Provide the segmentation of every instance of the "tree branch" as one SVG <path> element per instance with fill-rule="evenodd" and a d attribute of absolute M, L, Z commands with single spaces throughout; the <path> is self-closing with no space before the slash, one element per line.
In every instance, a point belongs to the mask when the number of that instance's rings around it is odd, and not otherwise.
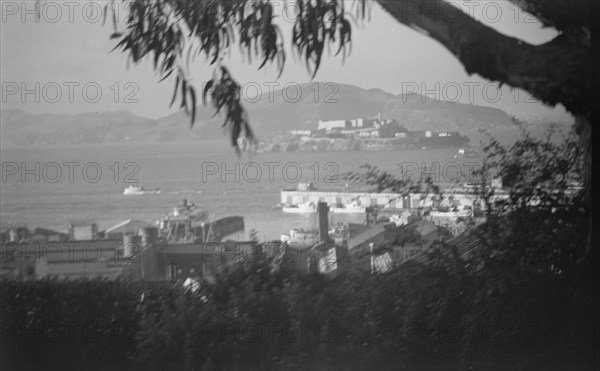
<path fill-rule="evenodd" d="M 591 30 L 591 2 L 587 0 L 508 0 L 524 11 L 534 16 L 546 27 L 552 27 L 562 32 L 573 33 L 577 34 L 582 31 L 588 34 Z"/>
<path fill-rule="evenodd" d="M 424 30 L 459 59 L 469 74 L 477 73 L 485 78 L 527 91 L 534 97 L 550 105 L 561 103 L 573 114 L 588 114 L 592 108 L 591 51 L 585 43 L 562 34 L 549 42 L 538 46 L 531 45 L 515 38 L 504 35 L 478 22 L 457 8 L 441 0 L 378 0 L 381 6 L 400 22 L 411 27 Z"/>

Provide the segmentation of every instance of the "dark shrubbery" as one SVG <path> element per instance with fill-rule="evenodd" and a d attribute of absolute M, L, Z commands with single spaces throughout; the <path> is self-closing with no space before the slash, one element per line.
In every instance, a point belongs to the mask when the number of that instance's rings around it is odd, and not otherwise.
<path fill-rule="evenodd" d="M 44 280 L 35 282 L 4 281 L 1 286 L 2 308 L 2 369 L 259 369 L 453 369 L 488 368 L 507 369 L 554 369 L 595 367 L 597 342 L 590 270 L 585 263 L 575 264 L 569 272 L 558 276 L 545 272 L 537 273 L 520 268 L 502 267 L 502 275 L 492 269 L 475 269 L 464 260 L 441 259 L 429 264 L 406 264 L 387 273 L 378 275 L 359 273 L 328 276 L 317 274 L 300 275 L 290 272 L 273 270 L 267 262 L 235 266 L 219 274 L 215 283 L 202 285 L 197 292 L 187 291 L 177 285 L 130 282 Z M 58 338 L 56 331 L 64 331 Z"/>
<path fill-rule="evenodd" d="M 129 354 L 135 352 L 136 344 L 132 340 L 138 330 L 139 316 L 135 310 L 139 296 L 135 294 L 134 285 L 130 283 L 98 281 L 78 281 L 68 282 L 53 280 L 44 280 L 36 282 L 11 281 L 2 281 L 0 289 L 2 330 L 2 360 L 3 368 L 34 369 L 118 369 L 132 364 L 129 359 Z"/>

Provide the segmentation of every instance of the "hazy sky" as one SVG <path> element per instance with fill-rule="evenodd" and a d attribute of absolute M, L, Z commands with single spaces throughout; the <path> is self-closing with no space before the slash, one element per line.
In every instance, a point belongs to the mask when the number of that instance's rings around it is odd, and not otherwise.
<path fill-rule="evenodd" d="M 176 107 L 169 109 L 174 79 L 169 79 L 159 84 L 150 62 L 146 61 L 127 69 L 126 56 L 119 52 L 108 53 L 117 42 L 108 39 L 113 29 L 109 21 L 104 27 L 99 12 L 105 2 L 79 2 L 43 1 L 41 17 L 38 23 L 33 12 L 35 1 L 17 2 L 1 0 L 1 51 L 2 107 L 18 108 L 31 113 L 71 113 L 126 110 L 145 117 L 158 118 L 177 111 Z M 436 98 L 495 107 L 520 116 L 541 116 L 566 113 L 562 107 L 553 109 L 532 101 L 526 93 L 502 87 L 499 96 L 497 86 L 475 75 L 468 76 L 459 62 L 443 47 L 433 40 L 397 22 L 377 5 L 373 3 L 371 20 L 360 29 L 353 29 L 353 52 L 343 65 L 341 56 L 325 58 L 315 81 L 353 84 L 365 88 L 379 88 L 397 95 L 408 89 Z M 459 5 L 478 19 L 505 34 L 518 37 L 529 43 L 538 44 L 551 40 L 557 33 L 551 29 L 543 29 L 538 22 L 505 1 L 468 1 Z M 303 63 L 293 61 L 290 51 L 284 73 L 278 81 L 276 65 L 257 71 L 258 64 L 250 65 L 239 58 L 237 44 L 229 60 L 224 61 L 236 79 L 243 84 L 254 82 L 264 87 L 264 95 L 269 91 L 264 82 L 278 82 L 282 86 L 289 82 L 302 83 L 310 82 L 310 77 Z M 213 67 L 200 61 L 194 65 L 194 79 L 198 87 L 210 77 Z M 282 22 L 286 46 L 289 50 L 292 7 L 284 18 L 282 6 L 277 13 Z M 118 19 L 126 19 L 125 4 L 119 4 Z M 22 97 L 23 88 L 33 92 Z"/>

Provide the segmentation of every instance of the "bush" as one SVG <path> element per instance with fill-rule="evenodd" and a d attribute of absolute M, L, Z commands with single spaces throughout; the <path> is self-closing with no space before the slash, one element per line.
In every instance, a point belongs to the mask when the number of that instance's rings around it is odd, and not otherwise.
<path fill-rule="evenodd" d="M 326 276 L 318 274 L 299 275 L 289 271 L 274 271 L 268 262 L 233 266 L 218 275 L 214 284 L 203 283 L 197 292 L 185 291 L 179 285 L 118 281 L 68 281 L 46 280 L 34 282 L 4 281 L 1 286 L 3 334 L 2 351 L 3 369 L 252 369 L 277 370 L 310 369 L 469 369 L 594 368 L 597 360 L 594 306 L 590 264 L 583 262 L 566 274 L 557 275 L 507 265 L 476 270 L 466 260 L 438 259 L 434 262 L 407 264 L 379 276 L 361 272 Z M 55 324 L 64 330 L 69 322 L 97 323 L 103 334 L 95 340 L 84 332 L 55 341 L 52 332 L 32 339 L 36 325 Z"/>
<path fill-rule="evenodd" d="M 2 344 L 0 356 L 2 360 L 3 369 L 67 369 L 80 370 L 84 369 L 103 370 L 120 369 L 134 367 L 130 356 L 136 352 L 136 335 L 140 330 L 140 313 L 136 310 L 141 293 L 148 290 L 155 291 L 165 299 L 165 289 L 148 283 L 98 280 L 62 281 L 53 278 L 32 282 L 12 280 L 3 280 L 0 284 L 2 331 Z"/>

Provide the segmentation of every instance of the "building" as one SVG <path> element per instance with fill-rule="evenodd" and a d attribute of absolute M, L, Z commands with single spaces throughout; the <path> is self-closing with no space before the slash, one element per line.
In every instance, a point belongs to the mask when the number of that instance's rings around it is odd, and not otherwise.
<path fill-rule="evenodd" d="M 272 251 L 265 251 L 253 242 L 237 242 L 233 241 L 197 243 L 169 243 L 163 238 L 158 237 L 158 230 L 154 227 L 145 227 L 137 235 L 125 235 L 123 239 L 109 239 L 54 241 L 44 241 L 40 240 L 23 243 L 7 243 L 2 245 L 2 263 L 0 267 L 3 275 L 28 280 L 48 278 L 70 279 L 93 278 L 104 278 L 112 280 L 119 277 L 140 280 L 150 280 L 154 281 L 204 278 L 213 276 L 219 269 L 232 264 L 261 258 L 268 254 L 275 254 L 280 251 L 274 247 Z"/>
<path fill-rule="evenodd" d="M 69 236 L 70 240 L 90 240 L 98 238 L 98 228 L 97 224 L 93 223 L 74 223 L 69 226 Z"/>
<path fill-rule="evenodd" d="M 29 233 L 29 241 L 44 241 L 49 242 L 64 241 L 68 240 L 69 236 L 68 234 L 45 228 L 38 227 Z"/>
<path fill-rule="evenodd" d="M 395 228 L 395 224 L 391 223 L 384 224 L 378 224 L 371 227 L 355 236 L 351 235 L 348 241 L 348 247 L 351 252 L 355 252 L 359 250 L 367 248 L 372 242 L 378 245 L 387 243 L 390 237 L 389 232 L 386 236 L 386 232 L 390 230 L 391 227 Z"/>
<path fill-rule="evenodd" d="M 328 131 L 346 129 L 361 129 L 370 128 L 377 129 L 384 126 L 388 125 L 392 125 L 399 126 L 395 120 L 389 119 L 383 119 L 380 111 L 378 115 L 370 118 L 358 118 L 346 120 L 319 120 L 317 130 L 323 130 Z"/>
<path fill-rule="evenodd" d="M 272 263 L 275 269 L 293 270 L 299 273 L 317 272 L 327 274 L 335 274 L 350 268 L 350 258 L 348 246 L 345 235 L 347 231 L 340 226 L 336 226 L 332 231 L 329 227 L 329 208 L 326 202 L 318 202 L 317 207 L 318 233 L 313 238 L 313 244 L 294 244 L 282 243 Z"/>
<path fill-rule="evenodd" d="M 141 269 L 137 278 L 147 280 L 163 280 L 196 279 L 214 276 L 220 268 L 237 263 L 248 262 L 260 258 L 262 253 L 258 251 L 258 245 L 253 242 L 242 242 L 228 241 L 220 243 L 166 244 L 158 247 L 154 251 L 144 250 L 141 260 Z"/>
<path fill-rule="evenodd" d="M 70 225 L 68 234 L 44 228 L 37 228 L 30 232 L 26 227 L 14 228 L 8 231 L 3 239 L 0 264 L 0 274 L 30 280 L 49 277 L 70 279 L 75 278 L 125 278 L 159 280 L 206 276 L 214 273 L 216 268 L 250 258 L 248 250 L 256 252 L 255 243 L 249 242 L 220 241 L 244 230 L 244 221 L 242 216 L 231 216 L 208 222 L 208 212 L 183 199 L 181 204 L 177 206 L 161 220 L 162 238 L 159 228 L 140 220 L 128 219 L 99 233 L 96 223 L 74 223 Z M 235 256 L 232 261 L 231 254 Z"/>
<path fill-rule="evenodd" d="M 313 133 L 312 132 L 311 130 L 292 130 L 291 133 L 293 135 L 305 136 L 309 136 Z"/>
<path fill-rule="evenodd" d="M 317 130 L 324 130 L 329 131 L 333 129 L 340 129 L 352 127 L 356 127 L 357 126 L 353 126 L 350 120 L 319 120 Z M 362 121 L 361 119 L 361 125 L 359 126 L 362 126 Z"/>
<path fill-rule="evenodd" d="M 390 246 L 388 249 L 390 256 L 394 264 L 399 264 L 416 255 L 430 250 L 433 245 L 440 237 L 441 233 L 438 227 L 432 223 L 426 220 L 418 220 L 418 221 L 396 228 L 394 238 L 388 242 Z"/>
<path fill-rule="evenodd" d="M 402 225 L 407 225 L 413 222 L 417 221 L 417 216 L 413 215 L 414 214 L 407 210 L 403 210 L 400 214 L 391 215 L 389 219 L 390 221 L 395 223 L 397 227 L 398 227 Z"/>
<path fill-rule="evenodd" d="M 26 280 L 32 280 L 46 278 L 59 278 L 63 279 L 82 278 L 105 278 L 114 279 L 119 276 L 126 265 L 130 264 L 130 260 L 123 256 L 123 240 L 99 240 L 43 241 L 38 240 L 15 244 L 8 244 L 3 246 L 3 252 L 6 258 L 3 263 L 11 267 L 13 276 Z"/>
<path fill-rule="evenodd" d="M 23 226 L 19 227 L 13 228 L 8 229 L 8 238 L 7 240 L 11 242 L 22 242 L 26 241 L 29 237 L 29 231 L 27 227 Z"/>
<path fill-rule="evenodd" d="M 319 121 L 318 132 L 330 133 L 335 132 L 347 135 L 353 135 L 361 137 L 369 136 L 373 137 L 390 138 L 394 138 L 396 133 L 402 133 L 407 134 L 408 130 L 401 126 L 394 120 L 359 119 L 355 119 L 351 120 Z"/>
<path fill-rule="evenodd" d="M 104 232 L 104 238 L 109 239 L 122 239 L 126 235 L 130 235 L 137 234 L 140 229 L 151 226 L 150 223 L 139 220 L 129 219 L 114 225 L 108 228 Z"/>
<path fill-rule="evenodd" d="M 373 269 L 380 272 L 389 270 L 391 266 L 399 264 L 431 249 L 434 243 L 440 238 L 441 234 L 439 228 L 432 223 L 426 220 L 419 220 L 406 225 L 397 226 L 393 223 L 378 224 L 361 233 L 356 236 L 350 238 L 348 245 L 350 255 L 355 264 L 364 269 Z"/>
<path fill-rule="evenodd" d="M 409 131 L 404 127 L 399 125 L 397 122 L 393 121 L 393 122 L 382 125 L 378 128 L 378 136 L 381 138 L 407 138 Z"/>
<path fill-rule="evenodd" d="M 362 138 L 378 138 L 380 134 L 378 129 L 361 129 L 357 130 L 354 130 L 354 134 L 357 135 Z"/>

